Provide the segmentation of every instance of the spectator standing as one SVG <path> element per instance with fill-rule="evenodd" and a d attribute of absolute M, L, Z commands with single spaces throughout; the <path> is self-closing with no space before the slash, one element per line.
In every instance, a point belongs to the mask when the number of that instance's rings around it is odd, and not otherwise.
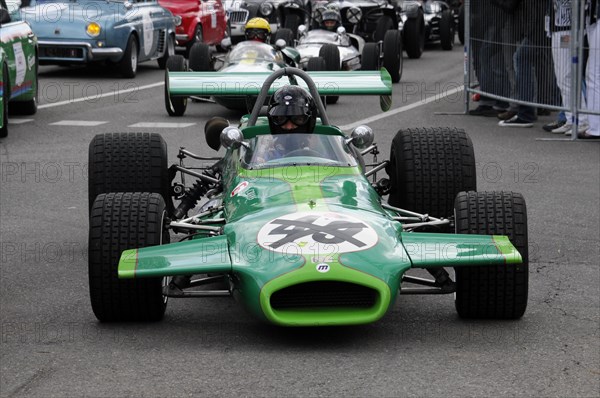
<path fill-rule="evenodd" d="M 552 42 L 552 53 L 556 80 L 561 93 L 563 107 L 571 108 L 572 83 L 570 43 L 571 37 L 571 0 L 552 0 L 552 4 L 549 15 L 549 26 Z M 565 110 L 566 122 L 562 125 L 550 131 L 553 133 L 571 135 L 574 122 L 572 112 Z M 578 133 L 583 134 L 588 127 L 588 119 L 586 115 L 581 115 L 579 119 L 578 128 Z"/>
<path fill-rule="evenodd" d="M 547 0 L 531 0 L 515 5 L 514 1 L 508 5 L 505 0 L 503 9 L 507 12 L 511 13 L 515 16 L 512 21 L 516 38 L 519 45 L 515 54 L 515 83 L 518 100 L 531 103 L 553 103 L 558 102 L 556 89 L 552 94 L 554 82 L 548 78 L 552 72 L 549 62 L 543 62 L 545 41 L 544 22 L 544 5 Z M 509 119 L 498 122 L 501 127 L 533 127 L 533 122 L 537 120 L 536 107 L 529 105 L 519 105 L 517 114 Z M 493 4 L 498 3 L 500 0 L 493 0 Z"/>
<path fill-rule="evenodd" d="M 483 6 L 488 0 L 472 0 L 470 5 L 472 25 L 471 33 L 474 58 L 474 68 L 482 91 L 488 93 L 503 97 L 510 98 L 510 85 L 504 62 L 502 46 L 502 32 L 508 18 L 508 14 L 499 9 L 492 13 L 488 12 Z M 469 111 L 469 115 L 480 116 L 497 116 L 499 112 L 505 112 L 508 108 L 508 102 L 491 99 L 482 95 L 478 108 Z M 519 2 L 522 0 L 508 0 L 507 1 Z"/>
<path fill-rule="evenodd" d="M 586 70 L 586 88 L 587 106 L 592 112 L 600 112 L 600 29 L 599 25 L 600 13 L 600 0 L 588 0 L 588 11 L 586 31 L 588 37 L 589 47 L 589 55 Z M 600 115 L 590 114 L 588 118 L 589 120 L 589 130 L 578 132 L 578 138 L 587 139 L 600 139 Z"/>

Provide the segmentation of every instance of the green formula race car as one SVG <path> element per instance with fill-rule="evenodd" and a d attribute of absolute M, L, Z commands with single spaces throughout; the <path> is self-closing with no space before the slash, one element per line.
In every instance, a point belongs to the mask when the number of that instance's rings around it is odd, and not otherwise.
<path fill-rule="evenodd" d="M 168 73 L 169 90 L 171 95 L 230 95 L 244 87 L 246 95 L 258 95 L 257 106 L 234 127 L 222 119 L 213 117 L 204 128 L 208 145 L 215 150 L 224 145 L 225 155 L 201 170 L 184 162 L 207 163 L 206 159 L 181 148 L 178 163 L 168 168 L 165 142 L 158 134 L 132 133 L 96 135 L 90 146 L 89 190 L 90 198 L 89 274 L 92 308 L 100 321 L 151 321 L 163 318 L 168 297 L 233 296 L 261 320 L 284 326 L 354 325 L 375 322 L 392 309 L 399 294 L 430 294 L 455 293 L 456 308 L 461 318 L 521 318 L 527 305 L 528 267 L 526 207 L 521 195 L 509 192 L 476 192 L 474 149 L 468 136 L 461 130 L 445 128 L 400 129 L 392 143 L 390 160 L 366 165 L 364 157 L 378 154 L 371 128 L 357 126 L 349 136 L 329 122 L 320 97 L 330 94 L 379 95 L 384 109 L 390 105 L 391 83 L 388 71 L 338 72 L 335 88 L 324 85 L 334 72 L 308 72 L 286 67 L 273 73 L 240 74 L 228 73 L 226 80 L 212 73 Z M 310 90 L 320 117 L 312 134 L 272 134 L 267 119 L 259 116 L 262 102 L 277 87 L 294 83 Z M 268 155 L 280 140 L 286 140 L 286 151 L 278 156 Z M 414 268 L 426 270 L 427 277 L 406 274 Z M 388 176 L 377 179 L 384 169 Z"/>
<path fill-rule="evenodd" d="M 37 112 L 38 92 L 38 85 L 37 76 L 38 66 L 37 39 L 27 23 L 19 20 L 16 13 L 11 14 L 4 0 L 0 0 L 0 138 L 8 136 L 8 114 L 31 115 Z"/>

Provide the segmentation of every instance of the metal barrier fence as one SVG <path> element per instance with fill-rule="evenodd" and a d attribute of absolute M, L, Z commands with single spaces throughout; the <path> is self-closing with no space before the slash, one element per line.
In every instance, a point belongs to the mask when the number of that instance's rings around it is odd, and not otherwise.
<path fill-rule="evenodd" d="M 509 108 L 535 118 L 535 108 L 566 111 L 567 123 L 581 126 L 590 124 L 594 130 L 593 134 L 600 134 L 600 80 L 600 21 L 595 22 L 600 6 L 597 0 L 464 0 L 465 67 L 464 72 L 466 93 L 476 93 L 482 95 L 480 105 L 490 105 L 499 108 Z M 471 95 L 466 94 L 465 108 L 468 113 Z"/>

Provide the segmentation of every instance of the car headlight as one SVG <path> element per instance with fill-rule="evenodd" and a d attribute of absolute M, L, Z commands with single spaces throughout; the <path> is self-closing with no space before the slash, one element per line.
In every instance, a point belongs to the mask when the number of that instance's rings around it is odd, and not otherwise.
<path fill-rule="evenodd" d="M 175 14 L 174 19 L 175 26 L 180 26 L 182 23 L 182 17 L 178 15 L 176 15 Z"/>
<path fill-rule="evenodd" d="M 360 8 L 354 7 L 352 7 L 347 10 L 346 14 L 346 18 L 349 23 L 355 24 L 359 22 L 361 20 L 362 16 L 362 12 Z"/>
<path fill-rule="evenodd" d="M 98 23 L 94 22 L 92 22 L 88 24 L 86 28 L 86 32 L 89 36 L 94 37 L 95 37 L 99 36 L 101 31 L 101 27 Z"/>
<path fill-rule="evenodd" d="M 272 4 L 268 2 L 265 2 L 261 4 L 259 9 L 261 14 L 265 16 L 269 16 L 273 11 L 273 6 Z"/>

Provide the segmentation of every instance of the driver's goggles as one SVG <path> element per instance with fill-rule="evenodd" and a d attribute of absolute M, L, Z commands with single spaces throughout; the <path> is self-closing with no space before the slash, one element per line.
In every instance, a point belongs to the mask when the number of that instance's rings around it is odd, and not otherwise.
<path fill-rule="evenodd" d="M 271 120 L 275 125 L 280 126 L 286 124 L 288 120 L 297 126 L 302 126 L 308 123 L 310 116 L 306 115 L 282 115 L 278 116 L 270 116 Z"/>
<path fill-rule="evenodd" d="M 261 29 L 250 29 L 246 31 L 246 37 L 251 40 L 254 39 L 258 39 L 264 41 L 265 41 L 267 37 L 267 33 L 265 30 Z"/>

